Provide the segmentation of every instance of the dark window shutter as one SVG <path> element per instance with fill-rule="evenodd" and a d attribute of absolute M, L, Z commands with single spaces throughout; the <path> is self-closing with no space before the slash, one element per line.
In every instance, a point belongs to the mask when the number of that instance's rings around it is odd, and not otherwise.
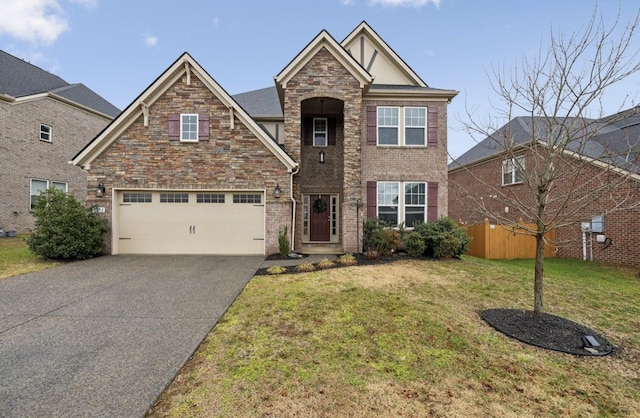
<path fill-rule="evenodd" d="M 336 145 L 336 141 L 337 131 L 336 133 L 337 126 L 336 119 L 334 118 L 329 118 L 328 121 L 328 145 L 330 146 L 334 146 Z"/>
<path fill-rule="evenodd" d="M 430 107 L 426 110 L 428 110 L 428 122 L 427 145 L 429 146 L 437 146 L 438 142 L 438 107 Z"/>
<path fill-rule="evenodd" d="M 309 117 L 305 117 L 303 120 L 302 126 L 302 130 L 303 140 L 304 145 L 313 145 L 313 118 Z"/>
<path fill-rule="evenodd" d="M 430 222 L 437 221 L 438 217 L 438 182 L 428 182 L 427 203 L 427 221 Z"/>
<path fill-rule="evenodd" d="M 367 107 L 367 144 L 372 145 L 377 145 L 377 107 L 372 105 Z"/>
<path fill-rule="evenodd" d="M 367 218 L 376 218 L 377 214 L 377 182 L 373 181 L 367 181 Z"/>
<path fill-rule="evenodd" d="M 180 139 L 180 114 L 168 114 L 168 124 L 169 140 L 176 141 Z"/>
<path fill-rule="evenodd" d="M 210 134 L 209 124 L 210 118 L 208 114 L 199 114 L 198 119 L 198 137 L 199 141 L 208 141 Z"/>

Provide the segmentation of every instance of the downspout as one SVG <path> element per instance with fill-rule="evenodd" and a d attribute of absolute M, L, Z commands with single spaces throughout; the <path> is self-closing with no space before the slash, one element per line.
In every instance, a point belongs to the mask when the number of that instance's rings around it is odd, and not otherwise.
<path fill-rule="evenodd" d="M 295 252 L 295 229 L 296 201 L 293 195 L 293 176 L 299 173 L 300 168 L 298 164 L 295 169 L 295 171 L 291 172 L 290 177 L 290 198 L 292 202 L 292 211 L 291 232 L 291 236 L 290 243 L 292 252 Z"/>

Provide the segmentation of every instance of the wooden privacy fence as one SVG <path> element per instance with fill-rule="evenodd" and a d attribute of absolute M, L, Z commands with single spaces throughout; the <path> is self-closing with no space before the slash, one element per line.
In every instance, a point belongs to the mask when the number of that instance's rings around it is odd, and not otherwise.
<path fill-rule="evenodd" d="M 469 255 L 487 259 L 504 259 L 535 258 L 536 244 L 534 236 L 521 234 L 516 231 L 524 231 L 516 225 L 512 227 L 505 227 L 495 224 L 491 224 L 488 220 L 483 223 L 476 224 L 466 227 L 467 233 L 471 239 L 467 253 Z M 556 253 L 555 245 L 556 235 L 555 230 L 552 230 L 545 235 L 546 241 L 544 253 L 544 257 L 555 257 Z M 535 228 L 535 224 L 519 224 L 531 228 Z"/>

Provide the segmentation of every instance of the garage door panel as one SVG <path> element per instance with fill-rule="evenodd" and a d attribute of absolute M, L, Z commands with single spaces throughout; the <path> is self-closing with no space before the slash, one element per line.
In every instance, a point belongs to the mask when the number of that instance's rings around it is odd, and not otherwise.
<path fill-rule="evenodd" d="M 159 198 L 160 192 L 153 192 L 151 202 L 137 202 L 120 205 L 118 215 L 118 253 L 179 254 L 264 254 L 264 204 L 233 203 L 233 192 L 224 192 L 224 203 L 197 203 L 197 194 L 202 192 L 189 192 L 188 203 L 161 203 Z M 259 194 L 261 203 L 264 198 L 262 192 L 250 192 L 254 195 Z M 122 203 L 122 192 L 118 198 Z"/>

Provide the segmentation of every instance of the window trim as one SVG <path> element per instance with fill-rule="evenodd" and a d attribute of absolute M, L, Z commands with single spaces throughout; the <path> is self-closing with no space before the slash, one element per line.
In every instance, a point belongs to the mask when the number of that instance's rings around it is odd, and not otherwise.
<path fill-rule="evenodd" d="M 428 138 L 427 139 L 428 125 L 428 107 L 412 106 L 407 106 L 402 108 L 404 128 L 403 129 L 404 136 L 403 141 L 403 145 L 407 147 L 423 147 L 427 146 Z M 424 124 L 421 126 L 410 126 L 407 122 L 407 109 L 414 109 L 423 110 L 424 114 L 423 116 L 424 120 Z M 407 129 L 423 129 L 422 144 L 407 144 Z"/>
<path fill-rule="evenodd" d="M 41 123 L 40 125 L 39 134 L 39 140 L 43 142 L 51 143 L 52 141 L 53 131 L 53 127 L 50 125 Z M 43 127 L 47 128 L 48 132 L 43 132 Z M 47 135 L 48 139 L 43 138 L 43 135 Z"/>
<path fill-rule="evenodd" d="M 33 182 L 36 181 L 40 182 L 44 182 L 46 185 L 44 191 L 48 190 L 50 186 L 50 184 L 49 180 L 38 178 L 31 178 L 30 181 L 30 192 L 29 196 L 30 200 L 29 207 L 30 207 L 30 211 L 34 211 L 36 203 L 34 198 L 33 200 L 34 195 L 37 198 L 40 194 L 43 191 L 41 190 L 36 194 L 33 193 Z"/>
<path fill-rule="evenodd" d="M 180 116 L 180 142 L 199 142 L 199 114 L 195 113 L 181 113 Z M 187 138 L 184 137 L 185 130 L 183 129 L 186 123 L 192 124 L 189 122 L 185 122 L 184 119 L 186 117 L 195 117 L 195 139 Z M 190 129 L 188 132 L 193 133 L 194 131 Z"/>
<path fill-rule="evenodd" d="M 396 225 L 392 225 L 392 227 L 397 227 L 402 223 L 406 229 L 412 229 L 414 225 L 407 225 L 406 222 L 407 208 L 409 207 L 414 208 L 419 207 L 423 208 L 423 222 L 427 222 L 428 212 L 428 182 L 424 181 L 376 181 L 376 217 L 380 219 L 380 206 L 391 207 L 396 207 L 397 211 L 397 220 Z M 397 197 L 398 201 L 396 205 L 381 204 L 380 193 L 380 184 L 397 184 L 398 195 Z M 410 184 L 423 184 L 424 205 L 408 204 L 406 196 L 407 193 L 406 186 Z"/>
<path fill-rule="evenodd" d="M 396 147 L 419 148 L 424 148 L 428 147 L 429 111 L 427 106 L 398 106 L 380 105 L 376 107 L 376 145 L 382 147 Z M 424 125 L 420 126 L 414 126 L 407 123 L 407 109 L 422 109 L 424 113 Z M 384 125 L 380 123 L 380 109 L 397 109 L 397 125 Z M 380 128 L 395 128 L 397 140 L 395 144 L 386 144 L 380 142 Z M 423 140 L 421 144 L 407 144 L 407 129 L 423 129 Z"/>
<path fill-rule="evenodd" d="M 376 146 L 388 147 L 401 146 L 400 131 L 401 133 L 400 127 L 401 123 L 400 122 L 402 118 L 401 106 L 377 106 L 376 113 Z M 397 114 L 397 118 L 398 120 L 397 125 L 391 125 L 381 124 L 380 121 L 381 109 L 396 109 L 398 113 Z M 395 128 L 396 132 L 396 143 L 392 144 L 388 144 L 380 143 L 380 128 L 384 128 L 387 129 L 391 128 Z"/>
<path fill-rule="evenodd" d="M 518 173 L 520 173 L 520 178 L 522 178 L 522 174 L 525 169 L 525 160 L 523 155 L 516 157 L 506 158 L 502 160 L 501 169 L 501 178 L 502 186 L 508 186 L 512 185 L 521 184 L 525 181 L 522 180 L 518 180 Z M 510 181 L 505 183 L 505 175 L 510 173 Z M 506 171 L 510 164 L 512 171 Z"/>
<path fill-rule="evenodd" d="M 328 118 L 312 118 L 313 133 L 312 142 L 313 147 L 328 147 L 328 137 L 329 129 Z M 316 131 L 316 121 L 324 121 L 324 125 L 325 131 Z M 323 134 L 324 138 L 322 144 L 316 144 L 316 136 L 318 133 Z"/>

